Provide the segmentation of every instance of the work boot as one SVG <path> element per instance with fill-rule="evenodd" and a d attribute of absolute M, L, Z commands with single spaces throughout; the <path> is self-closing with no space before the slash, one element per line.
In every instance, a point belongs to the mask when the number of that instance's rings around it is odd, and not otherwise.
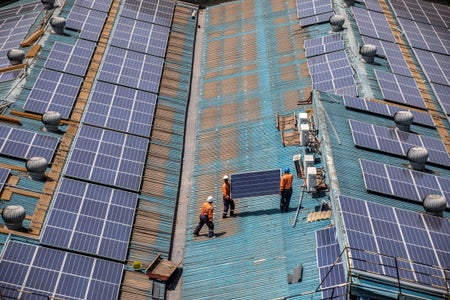
<path fill-rule="evenodd" d="M 227 218 L 227 214 L 225 213 L 223 213 L 223 219 Z"/>
<path fill-rule="evenodd" d="M 234 211 L 231 210 L 230 213 L 230 217 L 233 217 L 234 215 Z"/>

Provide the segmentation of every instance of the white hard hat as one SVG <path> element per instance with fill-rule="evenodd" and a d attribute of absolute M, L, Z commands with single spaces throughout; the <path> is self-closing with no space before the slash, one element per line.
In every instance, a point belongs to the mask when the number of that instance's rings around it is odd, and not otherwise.
<path fill-rule="evenodd" d="M 214 197 L 212 196 L 208 196 L 207 201 L 211 203 L 212 202 L 214 201 Z"/>
<path fill-rule="evenodd" d="M 226 175 L 224 175 L 223 178 L 223 180 L 226 180 L 230 178 Z"/>

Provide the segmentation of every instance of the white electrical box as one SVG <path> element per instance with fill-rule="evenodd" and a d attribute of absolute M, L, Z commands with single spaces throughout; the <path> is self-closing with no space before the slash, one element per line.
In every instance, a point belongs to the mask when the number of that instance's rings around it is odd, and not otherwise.
<path fill-rule="evenodd" d="M 308 124 L 308 117 L 307 113 L 301 112 L 300 112 L 298 116 L 298 124 Z"/>
<path fill-rule="evenodd" d="M 306 172 L 308 168 L 309 167 L 313 167 L 314 165 L 314 156 L 312 155 L 304 155 L 303 164 L 303 169 L 305 173 L 306 173 Z"/>
<path fill-rule="evenodd" d="M 300 124 L 299 132 L 300 138 L 300 144 L 301 146 L 305 146 L 307 144 L 309 137 L 309 125 L 307 124 Z"/>
<path fill-rule="evenodd" d="M 310 192 L 316 192 L 316 185 L 317 173 L 317 169 L 314 167 L 308 167 L 307 170 L 306 182 L 307 186 L 307 191 Z"/>

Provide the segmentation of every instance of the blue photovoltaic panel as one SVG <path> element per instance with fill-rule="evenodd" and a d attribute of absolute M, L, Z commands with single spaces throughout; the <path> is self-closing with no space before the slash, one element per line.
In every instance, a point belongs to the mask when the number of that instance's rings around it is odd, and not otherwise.
<path fill-rule="evenodd" d="M 85 75 L 93 54 L 94 50 L 96 46 L 96 43 L 86 40 L 78 39 L 75 45 L 71 45 L 57 42 L 54 44 L 45 64 L 45 68 L 63 72 L 83 77 Z"/>
<path fill-rule="evenodd" d="M 332 52 L 344 49 L 344 43 L 341 38 L 340 34 L 334 34 L 325 36 L 322 37 L 305 40 L 304 45 L 305 50 L 306 54 L 306 57 L 310 57 L 323 54 Z"/>
<path fill-rule="evenodd" d="M 428 137 L 399 130 L 395 128 L 390 128 L 379 126 L 350 119 L 349 122 L 352 132 L 353 138 L 355 145 L 362 147 L 394 154 L 399 155 L 406 156 L 409 149 L 415 146 L 423 147 L 427 149 L 429 155 L 428 162 L 444 166 L 450 166 L 450 157 L 442 140 L 440 139 Z"/>
<path fill-rule="evenodd" d="M 54 153 L 59 142 L 58 138 L 45 135 L 20 129 L 14 128 L 8 126 L 0 125 L 0 153 L 3 155 L 9 156 L 21 159 L 28 159 L 32 157 L 43 157 L 50 163 L 52 160 Z"/>
<path fill-rule="evenodd" d="M 446 113 L 446 115 L 450 115 L 450 86 L 446 85 L 435 84 L 431 84 L 433 90 L 441 105 Z"/>
<path fill-rule="evenodd" d="M 341 252 L 339 246 L 336 236 L 336 231 L 335 227 L 329 227 L 327 228 L 316 231 L 316 237 L 317 245 L 316 252 L 321 284 L 322 294 L 322 299 L 348 299 L 345 286 L 334 287 L 336 286 L 346 284 L 346 276 L 340 256 Z"/>
<path fill-rule="evenodd" d="M 83 80 L 83 78 L 78 76 L 46 69 L 42 69 L 24 105 L 24 110 L 42 114 L 48 111 L 55 111 L 60 113 L 63 119 L 68 119 L 70 115 Z"/>
<path fill-rule="evenodd" d="M 35 8 L 36 4 L 33 6 L 29 6 L 31 12 L 21 15 L 18 14 L 24 13 L 23 6 L 11 9 L 10 13 L 5 11 L 0 10 L 0 15 L 3 15 L 0 19 L 0 69 L 11 65 L 6 55 L 9 50 L 18 48 L 20 44 L 27 34 L 30 27 L 35 21 L 40 12 L 41 7 Z"/>
<path fill-rule="evenodd" d="M 1 192 L 8 177 L 10 172 L 10 170 L 5 168 L 0 168 L 0 192 Z"/>
<path fill-rule="evenodd" d="M 413 201 L 414 202 L 422 203 L 424 198 L 431 194 L 443 195 L 447 201 L 447 208 L 450 208 L 450 179 L 422 172 L 404 168 L 396 167 L 381 163 L 361 159 L 360 162 L 366 189 L 375 192 Z"/>
<path fill-rule="evenodd" d="M 158 93 L 163 67 L 164 59 L 162 58 L 114 47 L 110 47 L 105 55 L 102 67 L 98 74 L 98 78 L 99 80 L 139 89 L 150 92 Z"/>
<path fill-rule="evenodd" d="M 80 31 L 79 37 L 83 39 L 97 42 L 99 40 L 102 29 L 107 17 L 107 13 L 86 8 L 77 6 L 73 6 L 67 18 L 66 24 L 66 28 L 75 30 Z"/>
<path fill-rule="evenodd" d="M 400 48 L 397 44 L 388 42 L 384 42 L 383 44 L 384 50 L 388 55 L 386 57 L 389 63 L 389 65 L 393 73 L 411 77 L 412 75 L 406 62 L 404 58 Z"/>
<path fill-rule="evenodd" d="M 0 75 L 0 82 L 5 82 L 7 81 L 16 79 L 19 75 L 20 74 L 21 74 L 23 70 L 21 69 L 16 69 L 18 70 L 14 70 L 5 72 L 1 72 Z"/>
<path fill-rule="evenodd" d="M 104 12 L 109 12 L 112 2 L 112 0 L 76 0 L 74 4 L 74 5 L 83 7 Z"/>
<path fill-rule="evenodd" d="M 231 187 L 231 193 L 233 198 L 243 198 L 259 196 L 278 194 L 280 189 L 280 172 L 279 168 L 274 170 L 262 171 L 236 174 L 232 174 L 230 179 Z"/>
<path fill-rule="evenodd" d="M 429 24 L 436 26 L 445 27 L 450 27 L 450 12 L 447 5 L 434 3 L 426 1 L 418 0 L 391 0 L 390 3 L 393 9 L 396 16 L 401 18 L 405 18 L 417 22 Z"/>
<path fill-rule="evenodd" d="M 384 13 L 383 9 L 380 4 L 378 0 L 363 0 L 364 3 L 366 8 L 369 10 L 378 12 L 383 13 Z"/>
<path fill-rule="evenodd" d="M 450 262 L 448 258 L 450 254 L 450 223 L 447 219 L 382 205 L 341 195 L 339 197 L 342 215 L 350 249 L 351 262 L 354 271 L 366 271 L 394 279 L 399 276 L 401 280 L 422 284 L 444 290 L 448 287 L 442 270 L 450 268 Z"/>
<path fill-rule="evenodd" d="M 15 241 L 9 240 L 4 247 L 0 262 L 0 283 L 2 295 L 5 299 L 69 299 L 73 300 L 94 299 L 118 299 L 123 270 L 122 264 L 63 251 Z"/>
<path fill-rule="evenodd" d="M 448 55 L 445 55 L 422 50 L 418 49 L 414 49 L 414 52 L 417 58 L 429 81 L 440 84 L 450 86 L 450 60 Z"/>
<path fill-rule="evenodd" d="M 103 82 L 97 81 L 91 93 L 90 100 L 83 117 L 83 123 L 114 130 L 146 137 L 149 137 L 151 129 L 154 111 L 157 99 L 157 95 L 152 93 L 142 91 Z"/>
<path fill-rule="evenodd" d="M 148 139 L 126 134 L 85 125 L 83 125 L 79 130 L 65 170 L 65 175 L 71 177 L 134 191 L 139 191 L 146 158 L 148 143 Z"/>
<path fill-rule="evenodd" d="M 307 18 L 313 16 L 328 13 L 333 11 L 332 4 L 330 0 L 313 0 L 309 1 L 297 0 L 296 3 L 297 15 L 299 19 Z"/>
<path fill-rule="evenodd" d="M 310 17 L 302 18 L 299 23 L 301 27 L 304 27 L 317 24 L 328 22 L 329 20 L 334 14 L 333 12 L 328 12 L 330 13 L 327 13 L 316 15 Z"/>
<path fill-rule="evenodd" d="M 379 12 L 371 11 L 358 7 L 352 6 L 351 9 L 353 13 L 361 35 L 364 35 L 383 40 L 393 42 L 395 42 L 395 38 L 384 14 Z"/>
<path fill-rule="evenodd" d="M 151 1 L 145 0 L 125 0 L 122 7 L 120 14 L 122 16 L 146 22 L 162 25 L 168 27 L 172 26 L 171 25 L 174 11 L 175 1 L 169 0 L 155 0 Z"/>
<path fill-rule="evenodd" d="M 396 112 L 405 111 L 405 109 L 395 106 L 384 103 L 373 101 L 366 99 L 349 96 L 344 96 L 344 104 L 346 107 L 364 111 L 380 115 L 392 117 L 394 116 Z M 412 123 L 421 125 L 436 128 L 435 124 L 430 114 L 418 111 L 412 110 L 407 110 L 412 113 L 414 118 Z"/>
<path fill-rule="evenodd" d="M 407 19 L 397 18 L 409 43 L 412 47 L 448 55 L 450 54 L 450 33 L 448 29 L 427 24 L 415 22 Z"/>
<path fill-rule="evenodd" d="M 357 94 L 356 84 L 353 75 L 353 71 L 344 50 L 341 50 L 333 52 L 308 58 L 307 62 L 312 79 L 313 84 L 313 88 L 319 90 L 319 91 L 330 92 L 341 95 L 347 95 L 356 96 Z"/>
<path fill-rule="evenodd" d="M 117 47 L 144 53 L 164 58 L 166 53 L 167 45 L 170 29 L 171 28 L 159 25 L 131 19 L 123 17 L 119 17 L 111 37 L 110 44 Z"/>
<path fill-rule="evenodd" d="M 398 103 L 404 104 L 409 106 L 414 107 L 425 109 L 427 108 L 415 81 L 413 78 L 386 72 L 375 69 L 374 71 L 378 82 L 380 86 L 382 94 L 385 100 Z"/>
<path fill-rule="evenodd" d="M 121 261 L 126 261 L 129 241 L 133 224 L 138 195 L 133 193 L 94 184 L 64 178 L 59 187 L 41 236 L 41 244 L 86 253 Z"/>

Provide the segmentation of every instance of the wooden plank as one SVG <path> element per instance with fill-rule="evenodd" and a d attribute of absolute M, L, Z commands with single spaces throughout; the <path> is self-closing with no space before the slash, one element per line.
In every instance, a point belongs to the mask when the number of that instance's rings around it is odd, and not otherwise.
<path fill-rule="evenodd" d="M 26 58 L 34 58 L 41 49 L 42 47 L 43 46 L 39 44 L 35 44 L 35 46 L 34 44 L 28 52 L 27 51 Z"/>

